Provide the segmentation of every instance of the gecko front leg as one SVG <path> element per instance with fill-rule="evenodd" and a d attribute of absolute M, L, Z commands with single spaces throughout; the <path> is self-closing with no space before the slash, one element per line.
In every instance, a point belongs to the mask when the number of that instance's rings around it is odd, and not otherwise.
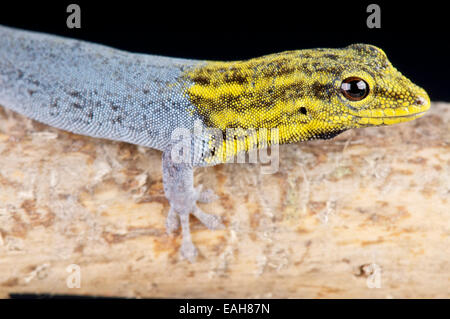
<path fill-rule="evenodd" d="M 212 202 L 217 197 L 211 191 L 202 191 L 202 187 L 194 188 L 193 181 L 193 166 L 189 163 L 176 163 L 172 160 L 170 147 L 163 152 L 162 160 L 164 192 L 170 204 L 170 207 L 166 222 L 166 228 L 169 235 L 178 229 L 180 224 L 182 228 L 182 243 L 180 252 L 182 256 L 192 262 L 194 261 L 197 255 L 197 250 L 195 246 L 192 242 L 189 224 L 189 217 L 191 213 L 196 217 L 209 229 L 223 229 L 224 227 L 219 217 L 205 213 L 197 206 L 197 202 Z"/>

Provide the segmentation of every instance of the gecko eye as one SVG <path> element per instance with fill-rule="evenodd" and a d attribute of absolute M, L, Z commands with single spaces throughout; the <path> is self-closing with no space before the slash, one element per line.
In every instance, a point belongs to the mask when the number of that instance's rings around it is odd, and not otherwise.
<path fill-rule="evenodd" d="M 359 101 L 363 99 L 368 95 L 369 91 L 369 85 L 363 79 L 356 77 L 351 77 L 344 79 L 341 85 L 341 91 L 342 93 L 348 100 L 353 101 Z"/>

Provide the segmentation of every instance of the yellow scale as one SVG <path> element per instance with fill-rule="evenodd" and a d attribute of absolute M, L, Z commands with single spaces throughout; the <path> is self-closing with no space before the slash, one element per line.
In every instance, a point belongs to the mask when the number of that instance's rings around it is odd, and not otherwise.
<path fill-rule="evenodd" d="M 424 90 L 414 84 L 393 67 L 382 50 L 371 45 L 357 44 L 341 49 L 317 49 L 282 52 L 244 61 L 222 62 L 207 62 L 185 73 L 188 85 L 185 89 L 185 93 L 207 125 L 225 132 L 229 128 L 241 128 L 241 138 L 223 140 L 222 146 L 215 150 L 213 158 L 206 158 L 207 162 L 225 162 L 240 152 L 276 143 L 288 143 L 309 140 L 353 128 L 368 126 L 389 125 L 411 120 L 421 116 L 429 107 L 429 99 Z M 369 85 L 369 94 L 360 101 L 347 101 L 341 93 L 340 87 L 343 80 L 349 77 L 357 77 L 362 79 Z M 278 134 L 270 134 L 270 129 L 278 128 Z M 421 105 L 416 105 L 418 97 L 425 102 Z M 327 88 L 314 91 L 314 87 Z M 267 130 L 259 131 L 262 127 Z"/>

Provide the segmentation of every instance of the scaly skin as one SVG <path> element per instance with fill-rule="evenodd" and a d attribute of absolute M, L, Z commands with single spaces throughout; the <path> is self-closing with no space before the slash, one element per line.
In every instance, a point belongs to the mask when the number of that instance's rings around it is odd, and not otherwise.
<path fill-rule="evenodd" d="M 188 72 L 187 76 L 194 84 L 187 89 L 187 94 L 207 125 L 224 130 L 236 127 L 247 129 L 256 128 L 279 129 L 279 143 L 287 143 L 332 137 L 348 129 L 371 126 L 390 125 L 415 119 L 423 115 L 430 105 L 427 93 L 421 88 L 415 85 L 394 68 L 382 50 L 374 46 L 362 44 L 354 44 L 342 49 L 316 49 L 282 52 L 245 61 L 229 62 L 209 62 Z M 359 77 L 367 82 L 370 90 L 368 96 L 359 101 L 351 101 L 345 98 L 339 89 L 343 80 L 350 77 Z M 212 157 L 206 159 L 212 162 L 221 161 L 225 162 L 237 152 L 257 147 L 258 138 L 247 137 L 227 149 L 225 140 L 221 149 Z M 267 143 L 272 143 L 269 135 Z"/>
<path fill-rule="evenodd" d="M 272 144 L 330 138 L 348 129 L 369 126 L 389 125 L 414 119 L 423 115 L 431 104 L 426 92 L 401 75 L 391 64 L 382 50 L 370 45 L 357 44 L 341 49 L 318 49 L 284 52 L 244 61 L 228 62 L 198 61 L 129 53 L 95 44 L 0 26 L 0 104 L 37 121 L 78 134 L 127 142 L 157 149 L 163 152 L 162 158 L 164 191 L 170 204 L 166 229 L 170 233 L 182 226 L 182 256 L 193 262 L 198 252 L 192 242 L 189 229 L 189 217 L 192 213 L 210 229 L 223 228 L 220 219 L 201 211 L 195 203 L 213 201 L 216 197 L 210 190 L 204 191 L 193 186 L 193 170 L 195 166 L 208 165 L 227 162 L 237 154 Z M 366 94 L 359 100 L 347 96 L 347 89 L 343 90 L 343 83 L 357 77 L 358 89 L 364 81 Z M 180 145 L 191 154 L 187 161 L 176 160 Z M 193 133 L 188 140 L 173 138 L 180 128 Z M 230 134 L 229 129 L 238 129 Z"/>

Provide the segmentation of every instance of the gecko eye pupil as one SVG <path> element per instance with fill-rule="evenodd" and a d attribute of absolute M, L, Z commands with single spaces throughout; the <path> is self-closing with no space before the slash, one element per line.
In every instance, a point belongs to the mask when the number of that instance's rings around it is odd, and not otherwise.
<path fill-rule="evenodd" d="M 341 91 L 342 93 L 348 100 L 353 101 L 359 101 L 363 99 L 368 95 L 369 91 L 369 85 L 363 79 L 356 77 L 351 77 L 344 79 L 341 85 Z"/>

